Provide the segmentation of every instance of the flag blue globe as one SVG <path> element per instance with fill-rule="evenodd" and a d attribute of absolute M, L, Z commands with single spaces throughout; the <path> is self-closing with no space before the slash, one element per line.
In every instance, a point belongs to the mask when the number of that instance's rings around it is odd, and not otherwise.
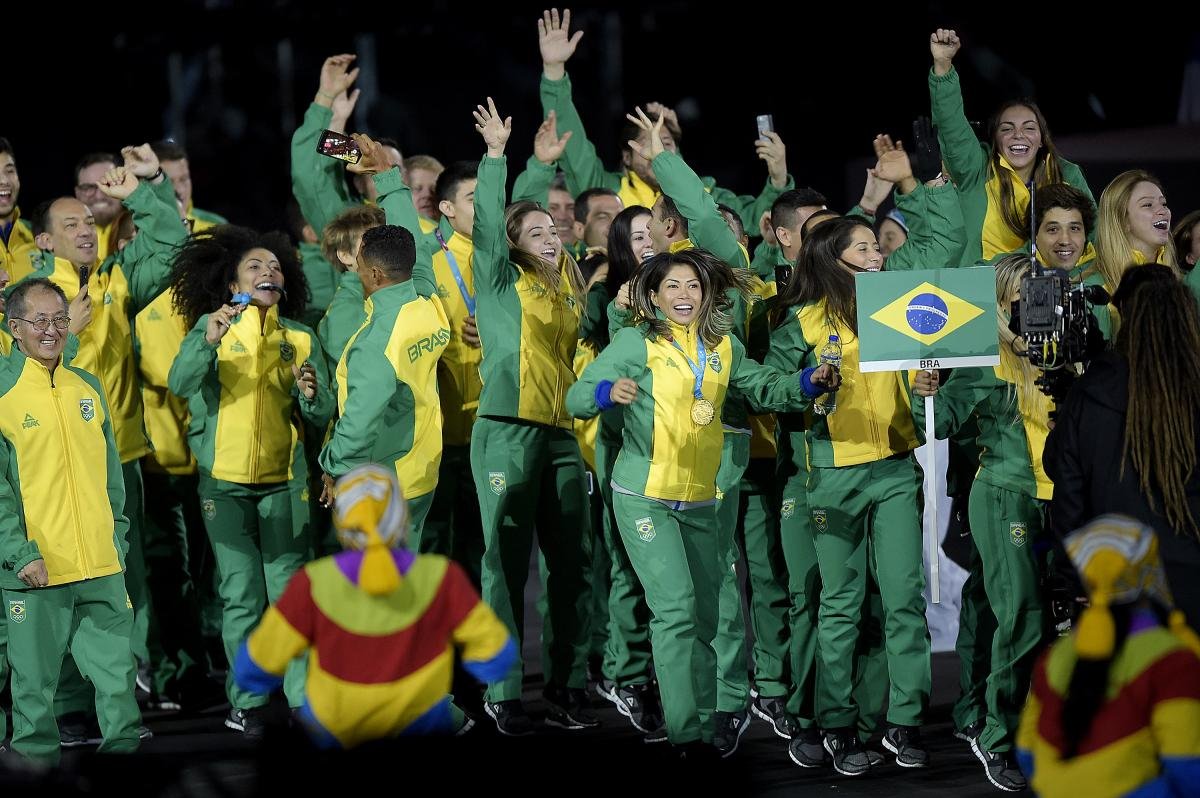
<path fill-rule="evenodd" d="M 942 298 L 932 293 L 924 293 L 915 296 L 910 300 L 906 310 L 906 319 L 908 324 L 914 332 L 924 335 L 936 334 L 948 323 L 948 307 Z"/>

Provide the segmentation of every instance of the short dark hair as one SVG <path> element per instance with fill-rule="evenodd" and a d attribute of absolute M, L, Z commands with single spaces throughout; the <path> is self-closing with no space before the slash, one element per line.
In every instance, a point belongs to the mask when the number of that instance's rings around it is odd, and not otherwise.
<path fill-rule="evenodd" d="M 395 149 L 401 153 L 401 157 L 403 158 L 403 150 L 399 143 L 395 138 L 389 137 L 380 137 L 374 140 L 383 147 L 390 147 Z"/>
<path fill-rule="evenodd" d="M 1179 267 L 1186 272 L 1195 267 L 1186 261 L 1187 255 L 1191 252 L 1193 241 L 1193 230 L 1200 221 L 1200 210 L 1195 210 L 1188 214 L 1176 224 L 1173 236 L 1176 249 L 1176 255 Z"/>
<path fill-rule="evenodd" d="M 581 224 L 586 223 L 589 206 L 591 200 L 596 197 L 603 196 L 611 196 L 619 198 L 619 194 L 615 191 L 611 189 L 603 187 L 594 187 L 584 191 L 575 198 L 574 213 L 575 220 Z"/>
<path fill-rule="evenodd" d="M 550 186 L 550 190 L 559 190 L 570 193 L 566 183 L 566 174 L 560 171 L 555 174 Z"/>
<path fill-rule="evenodd" d="M 290 196 L 286 205 L 285 212 L 288 232 L 298 245 L 303 241 L 303 229 L 310 224 L 303 215 L 299 203 L 294 196 Z M 161 161 L 163 156 L 159 155 Z"/>
<path fill-rule="evenodd" d="M 828 202 L 825 196 L 810 187 L 805 187 L 787 191 L 780 195 L 771 206 L 771 223 L 773 228 L 783 227 L 790 228 L 795 224 L 796 213 L 799 208 L 804 207 L 826 206 Z"/>
<path fill-rule="evenodd" d="M 15 153 L 11 144 L 6 138 L 0 136 L 0 154 L 6 153 L 10 155 L 15 159 Z"/>
<path fill-rule="evenodd" d="M 460 184 L 469 180 L 477 179 L 478 171 L 478 161 L 458 161 L 450 164 L 437 178 L 435 189 L 435 198 L 437 202 L 448 201 L 452 202 L 458 190 Z"/>
<path fill-rule="evenodd" d="M 736 227 L 735 236 L 739 238 L 745 237 L 746 233 L 743 221 L 738 213 L 734 209 L 727 205 L 718 203 L 717 208 L 727 220 L 733 222 L 734 227 Z"/>
<path fill-rule="evenodd" d="M 395 225 L 386 224 L 366 230 L 363 234 L 359 257 L 363 262 L 378 267 L 392 279 L 403 280 L 411 276 L 416 257 L 415 239 L 408 229 Z"/>
<path fill-rule="evenodd" d="M 151 148 L 160 161 L 173 161 L 184 160 L 188 158 L 187 152 L 184 147 L 173 139 L 168 139 L 170 138 L 157 141 L 151 144 Z"/>
<path fill-rule="evenodd" d="M 50 226 L 49 213 L 52 205 L 58 198 L 44 201 L 35 207 L 29 217 L 33 234 L 35 238 L 43 233 L 50 232 Z"/>
<path fill-rule="evenodd" d="M 117 156 L 111 153 L 103 152 L 94 152 L 86 155 L 81 158 L 75 167 L 74 174 L 74 184 L 78 186 L 80 173 L 85 169 L 93 165 L 101 163 L 112 163 L 115 167 L 123 164 L 122 160 Z"/>
<path fill-rule="evenodd" d="M 1086 234 L 1090 236 L 1094 229 L 1096 218 L 1096 210 L 1091 200 L 1080 190 L 1066 183 L 1055 183 L 1035 188 L 1034 208 L 1037 223 L 1039 227 L 1047 212 L 1053 208 L 1060 208 L 1080 211 Z M 1023 215 L 1023 224 L 1026 230 L 1030 230 L 1030 220 L 1028 207 Z"/>
<path fill-rule="evenodd" d="M 26 304 L 27 295 L 32 291 L 38 288 L 51 291 L 60 297 L 65 311 L 69 304 L 63 289 L 45 277 L 31 277 L 20 282 L 13 288 L 6 301 L 6 315 L 10 318 L 23 318 L 27 315 Z"/>
<path fill-rule="evenodd" d="M 679 210 L 675 202 L 666 194 L 660 195 L 661 205 L 661 220 L 674 219 L 682 231 L 686 234 L 689 228 L 687 219 L 682 214 Z"/>

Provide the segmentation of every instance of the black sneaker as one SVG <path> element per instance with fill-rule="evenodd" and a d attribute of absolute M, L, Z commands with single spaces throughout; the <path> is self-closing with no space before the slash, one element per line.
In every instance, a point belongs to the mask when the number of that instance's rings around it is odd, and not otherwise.
<path fill-rule="evenodd" d="M 607 698 L 613 703 L 622 716 L 627 717 L 636 730 L 646 733 L 658 730 L 663 726 L 662 713 L 657 694 L 649 684 L 633 685 L 620 688 L 613 687 Z"/>
<path fill-rule="evenodd" d="M 616 682 L 606 679 L 600 679 L 595 684 L 594 689 L 598 696 L 613 703 L 620 711 L 620 706 L 616 698 Z"/>
<path fill-rule="evenodd" d="M 68 712 L 58 718 L 58 723 L 60 734 L 60 746 L 64 748 L 72 748 L 93 745 L 99 745 L 103 740 L 97 720 L 83 712 Z"/>
<path fill-rule="evenodd" d="M 979 736 L 986 724 L 982 718 L 967 725 L 961 729 L 957 729 L 953 732 L 955 737 L 966 742 L 971 746 Z"/>
<path fill-rule="evenodd" d="M 740 712 L 730 712 L 718 711 L 714 712 L 714 726 L 713 745 L 720 754 L 721 758 L 726 758 L 732 755 L 737 749 L 741 737 L 746 731 L 749 725 L 749 714 L 744 710 Z"/>
<path fill-rule="evenodd" d="M 1009 755 L 1005 753 L 998 753 L 986 751 L 979 745 L 978 738 L 972 741 L 972 749 L 976 756 L 985 765 L 985 773 L 989 781 L 996 787 L 1004 791 L 1017 792 L 1025 790 L 1027 786 L 1027 781 L 1017 765 L 1009 759 Z"/>
<path fill-rule="evenodd" d="M 243 733 L 248 739 L 259 740 L 264 736 L 265 728 L 262 708 L 245 709 L 231 708 L 224 722 L 226 728 Z"/>
<path fill-rule="evenodd" d="M 543 697 L 548 705 L 545 724 L 569 730 L 578 730 L 597 727 L 601 721 L 593 714 L 585 689 L 547 687 L 543 692 Z"/>
<path fill-rule="evenodd" d="M 919 727 L 913 726 L 890 726 L 887 731 L 882 741 L 883 748 L 896 755 L 896 763 L 902 767 L 912 768 L 925 767 L 929 764 L 929 757 L 922 744 Z"/>
<path fill-rule="evenodd" d="M 871 766 L 868 755 L 862 748 L 856 735 L 851 731 L 840 731 L 827 730 L 823 743 L 824 750 L 830 755 L 835 772 L 847 776 L 858 776 L 868 772 Z"/>
<path fill-rule="evenodd" d="M 498 702 L 484 702 L 485 713 L 494 720 L 500 733 L 507 736 L 527 736 L 534 732 L 533 722 L 527 714 L 520 698 Z"/>
<path fill-rule="evenodd" d="M 766 697 L 758 696 L 753 699 L 750 707 L 753 714 L 770 724 L 777 737 L 792 740 L 799 731 L 798 723 L 786 712 L 786 699 L 782 697 Z"/>
<path fill-rule="evenodd" d="M 816 728 L 797 729 L 796 733 L 791 739 L 788 746 L 788 754 L 790 759 L 802 768 L 816 768 L 821 767 L 826 763 L 827 757 L 820 730 Z"/>
<path fill-rule="evenodd" d="M 139 725 L 137 729 L 139 741 L 146 741 L 153 738 L 153 733 L 146 725 Z"/>

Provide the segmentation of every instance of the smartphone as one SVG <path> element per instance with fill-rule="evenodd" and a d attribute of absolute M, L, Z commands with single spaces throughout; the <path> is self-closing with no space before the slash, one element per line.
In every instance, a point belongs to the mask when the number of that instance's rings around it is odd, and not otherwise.
<path fill-rule="evenodd" d="M 771 114 L 765 114 L 756 116 L 758 135 L 760 140 L 767 138 L 765 133 L 774 131 L 773 118 Z"/>
<path fill-rule="evenodd" d="M 85 294 L 88 290 L 88 286 L 90 275 L 90 267 L 85 265 L 80 267 L 79 271 L 80 287 L 80 292 Z"/>
<path fill-rule="evenodd" d="M 358 146 L 349 135 L 329 130 L 324 130 L 318 142 L 317 150 L 320 154 L 352 163 L 358 163 L 361 158 L 361 152 Z"/>

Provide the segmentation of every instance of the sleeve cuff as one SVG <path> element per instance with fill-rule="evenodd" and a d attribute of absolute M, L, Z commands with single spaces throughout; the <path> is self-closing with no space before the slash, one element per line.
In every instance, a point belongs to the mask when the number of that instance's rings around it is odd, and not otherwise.
<path fill-rule="evenodd" d="M 815 398 L 825 393 L 824 388 L 815 384 L 812 380 L 812 376 L 817 367 L 810 367 L 805 369 L 801 372 L 799 381 L 801 389 L 808 398 Z"/>
<path fill-rule="evenodd" d="M 935 73 L 931 65 L 929 75 L 929 80 L 930 84 L 949 83 L 958 83 L 958 77 L 956 68 L 952 65 L 950 69 L 945 75 L 939 76 Z"/>
<path fill-rule="evenodd" d="M 392 167 L 391 169 L 373 176 L 374 183 L 381 197 L 399 190 L 404 187 L 398 167 Z"/>
<path fill-rule="evenodd" d="M 607 410 L 615 406 L 615 402 L 611 400 L 611 391 L 613 384 L 611 381 L 605 380 L 597 384 L 594 395 L 596 405 L 602 411 Z"/>

